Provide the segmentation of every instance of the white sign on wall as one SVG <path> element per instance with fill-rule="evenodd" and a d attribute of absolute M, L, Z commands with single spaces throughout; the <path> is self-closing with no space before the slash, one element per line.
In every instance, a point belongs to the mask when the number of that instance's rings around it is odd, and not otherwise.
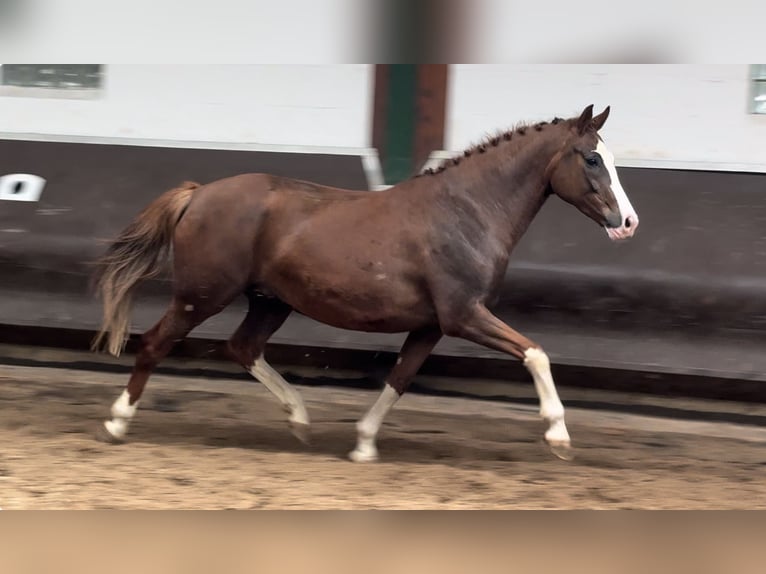
<path fill-rule="evenodd" d="M 19 173 L 0 176 L 0 200 L 17 201 L 38 202 L 46 183 L 45 179 L 36 175 Z"/>

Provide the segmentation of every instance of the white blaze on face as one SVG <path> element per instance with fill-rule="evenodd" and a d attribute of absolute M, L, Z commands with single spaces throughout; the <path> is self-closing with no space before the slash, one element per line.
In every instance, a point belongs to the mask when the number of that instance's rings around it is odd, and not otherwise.
<path fill-rule="evenodd" d="M 600 140 L 595 151 L 600 155 L 611 179 L 611 189 L 617 201 L 622 220 L 622 225 L 618 228 L 607 228 L 607 232 L 610 238 L 614 240 L 619 239 L 625 239 L 634 235 L 639 223 L 639 219 L 624 190 L 619 180 L 616 169 L 614 156 L 608 149 L 602 140 Z"/>

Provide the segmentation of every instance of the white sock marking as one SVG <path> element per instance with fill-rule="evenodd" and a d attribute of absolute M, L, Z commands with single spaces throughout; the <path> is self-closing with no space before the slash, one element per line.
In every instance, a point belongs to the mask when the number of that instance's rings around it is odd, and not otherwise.
<path fill-rule="evenodd" d="M 611 179 L 611 189 L 617 201 L 622 220 L 622 224 L 619 228 L 607 229 L 607 232 L 612 239 L 624 239 L 632 236 L 639 224 L 639 219 L 635 210 L 631 204 L 617 174 L 614 156 L 606 146 L 603 141 L 599 139 L 599 142 L 595 151 L 600 155 Z M 630 226 L 626 226 L 626 221 L 630 219 Z"/>
<path fill-rule="evenodd" d="M 564 408 L 558 396 L 550 369 L 550 362 L 546 353 L 537 348 L 529 348 L 525 353 L 524 364 L 531 374 L 540 400 L 540 416 L 549 423 L 549 427 L 545 434 L 546 440 L 552 444 L 570 444 L 570 438 L 564 420 Z"/>
<path fill-rule="evenodd" d="M 303 401 L 302 397 L 298 391 L 291 385 L 274 369 L 267 363 L 263 357 L 259 357 L 254 363 L 249 372 L 269 390 L 282 404 L 286 411 L 290 414 L 289 421 L 291 422 L 308 425 L 310 423 L 308 414 Z"/>
<path fill-rule="evenodd" d="M 365 415 L 357 424 L 358 439 L 356 449 L 349 454 L 351 460 L 356 462 L 377 461 L 378 455 L 376 444 L 376 437 L 385 417 L 400 397 L 396 390 L 387 383 L 383 390 L 375 403 Z"/>
<path fill-rule="evenodd" d="M 130 397 L 126 388 L 122 393 L 118 399 L 113 404 L 111 410 L 112 419 L 104 423 L 106 429 L 112 436 L 118 439 L 122 439 L 126 435 L 129 424 L 137 409 L 138 405 L 138 401 L 132 405 L 129 404 Z"/>

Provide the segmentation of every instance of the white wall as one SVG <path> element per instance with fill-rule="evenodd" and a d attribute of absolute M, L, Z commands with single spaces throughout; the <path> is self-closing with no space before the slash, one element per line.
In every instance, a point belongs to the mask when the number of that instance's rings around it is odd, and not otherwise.
<path fill-rule="evenodd" d="M 359 148 L 370 147 L 373 69 L 371 65 L 105 65 L 105 88 L 98 99 L 68 99 L 4 96 L 0 94 L 0 134 L 34 134 L 261 144 L 296 146 L 333 146 Z"/>
<path fill-rule="evenodd" d="M 461 150 L 485 135 L 510 126 L 519 121 L 548 120 L 555 116 L 567 117 L 578 114 L 586 105 L 594 103 L 596 113 L 611 104 L 611 115 L 601 133 L 621 165 L 643 165 L 659 167 L 694 167 L 729 170 L 766 171 L 766 117 L 748 114 L 748 65 L 454 65 L 450 72 L 446 145 L 449 150 Z"/>
<path fill-rule="evenodd" d="M 123 2 L 84 0 L 3 0 L 0 21 L 0 54 L 7 61 L 50 61 L 51 54 L 60 62 L 92 61 L 94 53 L 100 61 L 131 62 L 213 64 L 220 62 L 236 64 L 332 63 L 364 61 L 369 53 L 370 30 L 379 17 L 370 1 L 362 0 L 142 0 Z"/>

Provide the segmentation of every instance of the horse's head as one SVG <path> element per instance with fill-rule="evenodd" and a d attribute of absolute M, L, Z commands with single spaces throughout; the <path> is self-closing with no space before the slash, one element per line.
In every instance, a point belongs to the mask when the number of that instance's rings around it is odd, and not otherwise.
<path fill-rule="evenodd" d="M 615 168 L 614 157 L 598 134 L 609 114 L 609 106 L 599 115 L 593 117 L 593 106 L 589 105 L 582 113 L 579 118 L 570 120 L 571 134 L 552 166 L 550 177 L 550 187 L 552 192 L 577 208 L 600 225 L 605 227 L 611 240 L 625 239 L 631 237 L 638 227 L 639 219 L 620 182 Z"/>

